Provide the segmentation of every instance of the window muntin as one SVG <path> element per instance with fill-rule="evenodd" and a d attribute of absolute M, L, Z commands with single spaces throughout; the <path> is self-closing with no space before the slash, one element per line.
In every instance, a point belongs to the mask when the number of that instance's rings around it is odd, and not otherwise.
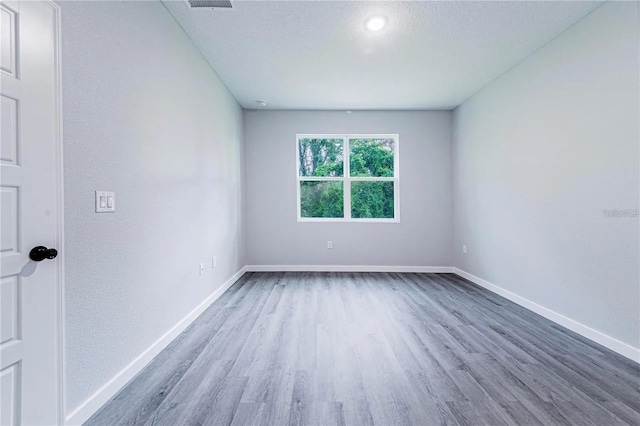
<path fill-rule="evenodd" d="M 343 221 L 366 222 L 399 222 L 398 135 L 297 135 L 296 152 L 298 221 Z"/>

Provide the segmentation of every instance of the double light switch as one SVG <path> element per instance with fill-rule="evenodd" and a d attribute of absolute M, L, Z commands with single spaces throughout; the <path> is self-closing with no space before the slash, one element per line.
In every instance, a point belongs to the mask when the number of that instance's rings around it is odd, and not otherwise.
<path fill-rule="evenodd" d="M 99 191 L 95 191 L 95 207 L 97 213 L 110 212 L 115 212 L 115 192 Z"/>

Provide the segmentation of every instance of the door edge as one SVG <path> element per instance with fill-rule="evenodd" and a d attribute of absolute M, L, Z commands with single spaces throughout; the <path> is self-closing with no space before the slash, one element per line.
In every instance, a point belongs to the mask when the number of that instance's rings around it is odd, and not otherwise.
<path fill-rule="evenodd" d="M 55 149 L 56 157 L 55 161 L 56 175 L 56 209 L 58 216 L 56 227 L 56 236 L 55 247 L 58 247 L 58 264 L 56 280 L 57 296 L 56 308 L 57 312 L 56 324 L 57 342 L 56 360 L 57 370 L 56 374 L 57 380 L 56 386 L 57 390 L 57 424 L 62 425 L 66 424 L 65 389 L 65 270 L 64 219 L 64 173 L 63 150 L 63 114 L 62 85 L 62 57 L 61 52 L 62 44 L 61 40 L 62 34 L 61 7 L 53 0 L 37 0 L 53 11 L 53 24 L 55 103 Z"/>

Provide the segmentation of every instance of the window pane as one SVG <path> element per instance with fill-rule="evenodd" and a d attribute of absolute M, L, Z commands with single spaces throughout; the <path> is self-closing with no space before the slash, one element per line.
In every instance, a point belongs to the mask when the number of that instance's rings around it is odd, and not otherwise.
<path fill-rule="evenodd" d="M 298 139 L 299 155 L 299 176 L 335 177 L 339 177 L 343 176 L 343 161 L 344 163 L 343 143 L 343 139 Z"/>
<path fill-rule="evenodd" d="M 301 217 L 314 218 L 344 218 L 344 206 L 343 202 L 344 198 L 343 181 L 301 181 L 300 186 Z"/>
<path fill-rule="evenodd" d="M 350 176 L 355 177 L 394 177 L 394 139 L 349 139 L 350 161 Z"/>
<path fill-rule="evenodd" d="M 394 218 L 394 182 L 388 181 L 351 181 L 351 200 L 352 218 Z"/>

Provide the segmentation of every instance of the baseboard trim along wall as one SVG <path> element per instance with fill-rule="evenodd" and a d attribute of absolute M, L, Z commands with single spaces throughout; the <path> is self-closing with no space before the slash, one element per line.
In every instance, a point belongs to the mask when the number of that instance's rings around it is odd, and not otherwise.
<path fill-rule="evenodd" d="M 246 272 L 395 272 L 418 273 L 451 273 L 453 268 L 444 266 L 389 266 L 367 265 L 246 265 Z"/>
<path fill-rule="evenodd" d="M 143 369 L 164 349 L 230 287 L 246 272 L 246 268 L 243 267 L 220 287 L 209 296 L 199 305 L 155 342 L 115 376 L 84 402 L 80 406 L 76 408 L 66 417 L 65 424 L 70 425 L 80 425 L 86 421 L 94 414 L 131 380 L 131 379 Z"/>
<path fill-rule="evenodd" d="M 548 319 L 615 352 L 640 364 L 640 349 L 634 347 L 567 317 L 511 292 L 463 270 L 453 267 L 452 272 L 480 286 Z"/>

